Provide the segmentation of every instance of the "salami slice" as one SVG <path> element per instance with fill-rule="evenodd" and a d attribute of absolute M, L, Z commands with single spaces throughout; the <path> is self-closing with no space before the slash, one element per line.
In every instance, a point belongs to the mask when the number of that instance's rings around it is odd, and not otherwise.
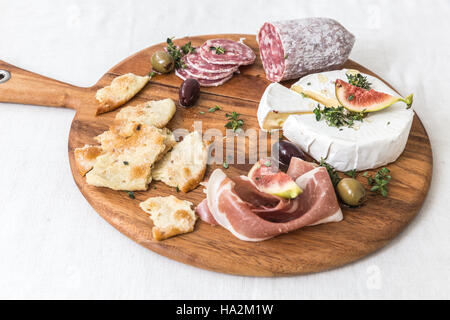
<path fill-rule="evenodd" d="M 222 85 L 233 77 L 233 73 L 232 73 L 226 77 L 221 79 L 210 80 L 206 79 L 196 78 L 188 74 L 185 69 L 178 69 L 174 71 L 176 75 L 183 80 L 185 80 L 188 78 L 192 78 L 197 79 L 200 85 L 206 87 L 210 87 Z"/>
<path fill-rule="evenodd" d="M 182 58 L 185 65 L 185 67 L 183 70 L 186 74 L 196 79 L 215 80 L 226 78 L 227 76 L 231 75 L 235 72 L 233 71 L 219 71 L 219 70 L 213 73 L 211 72 L 207 72 L 201 71 L 192 67 L 187 61 L 186 56 Z"/>
<path fill-rule="evenodd" d="M 234 72 L 238 70 L 238 65 L 228 64 L 224 65 L 220 64 L 212 64 L 203 59 L 200 54 L 196 53 L 191 53 L 185 56 L 186 60 L 186 64 L 190 67 L 206 73 L 211 73 Z"/>
<path fill-rule="evenodd" d="M 297 78 L 309 73 L 330 69 L 340 66 L 347 60 L 355 41 L 354 35 L 352 34 L 336 21 L 328 18 L 307 18 L 303 19 L 274 22 L 266 22 L 260 29 L 257 38 L 261 58 L 267 79 L 276 82 Z"/>
<path fill-rule="evenodd" d="M 256 56 L 252 49 L 244 44 L 243 43 L 227 39 L 210 39 L 205 42 L 198 50 L 202 58 L 209 63 L 214 64 L 237 65 L 247 65 L 251 64 L 256 60 Z"/>

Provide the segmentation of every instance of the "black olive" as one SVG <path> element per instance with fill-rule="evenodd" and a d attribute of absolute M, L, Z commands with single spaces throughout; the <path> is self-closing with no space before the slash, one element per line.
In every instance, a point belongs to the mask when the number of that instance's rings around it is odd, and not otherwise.
<path fill-rule="evenodd" d="M 200 92 L 200 86 L 199 82 L 195 79 L 189 78 L 184 81 L 180 87 L 179 94 L 179 101 L 180 105 L 186 107 L 190 107 L 194 105 L 198 99 Z"/>
<path fill-rule="evenodd" d="M 271 152 L 272 158 L 282 171 L 286 172 L 289 166 L 292 157 L 296 157 L 301 159 L 306 160 L 305 155 L 299 147 L 293 143 L 286 140 L 282 140 L 274 143 Z"/>

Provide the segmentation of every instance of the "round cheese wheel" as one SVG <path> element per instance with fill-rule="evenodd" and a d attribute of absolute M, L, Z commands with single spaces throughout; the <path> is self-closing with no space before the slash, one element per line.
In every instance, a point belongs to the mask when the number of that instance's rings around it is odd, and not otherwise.
<path fill-rule="evenodd" d="M 285 137 L 299 146 L 317 161 L 323 160 L 341 172 L 355 169 L 358 171 L 376 168 L 395 161 L 402 154 L 407 142 L 414 115 L 413 109 L 406 109 L 405 103 L 399 102 L 383 110 L 370 113 L 364 118 L 362 122 L 356 121 L 352 128 L 344 127 L 337 128 L 329 126 L 324 119 L 317 121 L 314 114 L 290 115 L 283 124 L 283 133 Z M 334 91 L 334 83 L 338 78 L 347 81 L 346 73 L 355 71 L 345 69 L 309 75 L 300 79 L 300 80 L 291 87 L 306 93 L 309 97 L 324 101 L 331 104 L 335 98 Z M 393 95 L 398 95 L 381 80 L 365 74 L 374 90 L 383 92 Z"/>

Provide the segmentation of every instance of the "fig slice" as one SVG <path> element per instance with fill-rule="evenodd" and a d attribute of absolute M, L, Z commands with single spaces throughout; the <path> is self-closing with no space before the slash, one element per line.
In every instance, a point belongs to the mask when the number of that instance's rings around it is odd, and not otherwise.
<path fill-rule="evenodd" d="M 381 110 L 386 108 L 399 101 L 406 103 L 408 110 L 411 106 L 413 101 L 413 94 L 409 95 L 405 98 L 393 96 L 385 93 L 376 91 L 372 89 L 368 90 L 350 84 L 340 79 L 337 79 L 335 85 L 335 90 L 336 96 L 340 104 L 348 110 L 355 112 L 372 112 Z"/>
<path fill-rule="evenodd" d="M 287 199 L 293 199 L 299 196 L 303 191 L 290 176 L 285 173 L 280 171 L 270 159 L 263 158 L 256 163 L 248 173 L 248 177 L 253 183 L 259 191 Z"/>

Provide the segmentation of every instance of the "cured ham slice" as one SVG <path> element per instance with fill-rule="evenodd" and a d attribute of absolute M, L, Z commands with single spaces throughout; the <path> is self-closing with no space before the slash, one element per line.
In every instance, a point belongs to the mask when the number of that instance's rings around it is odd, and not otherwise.
<path fill-rule="evenodd" d="M 225 228 L 241 240 L 250 241 L 262 241 L 306 226 L 310 226 L 322 223 L 341 221 L 343 217 L 327 169 L 296 158 L 292 158 L 288 173 L 295 179 L 297 184 L 303 189 L 303 193 L 293 200 L 284 199 L 258 191 L 251 180 L 245 176 L 232 179 L 226 176 L 222 170 L 216 169 L 212 174 L 205 189 L 207 197 L 196 209 L 198 215 L 206 222 L 213 221 Z"/>
<path fill-rule="evenodd" d="M 201 220 L 213 226 L 217 225 L 218 224 L 214 217 L 212 215 L 208 207 L 207 199 L 205 199 L 196 207 L 195 211 L 196 213 L 200 218 Z"/>

